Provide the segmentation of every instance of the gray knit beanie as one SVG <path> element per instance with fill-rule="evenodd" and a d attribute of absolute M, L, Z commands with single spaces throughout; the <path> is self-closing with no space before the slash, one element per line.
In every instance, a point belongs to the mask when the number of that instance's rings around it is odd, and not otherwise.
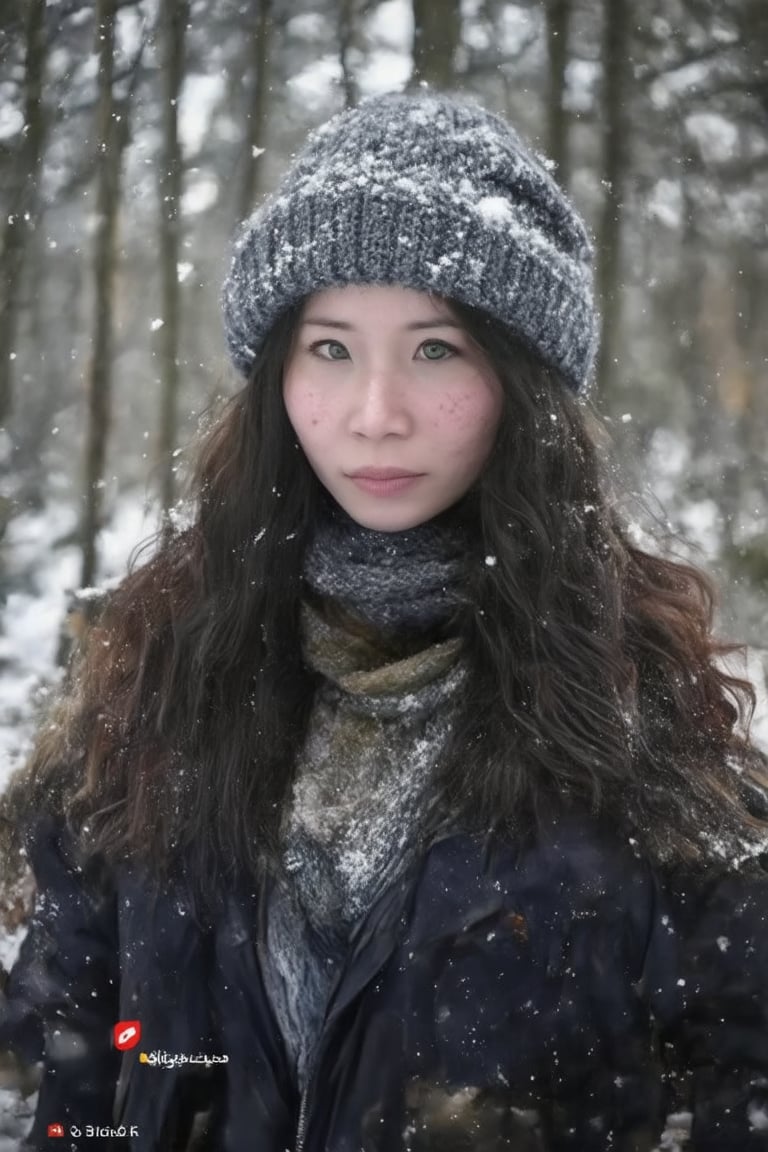
<path fill-rule="evenodd" d="M 271 325 L 291 304 L 321 289 L 352 284 L 397 284 L 453 299 L 484 310 L 505 324 L 577 391 L 587 383 L 598 342 L 590 243 L 583 221 L 545 168 L 504 120 L 472 103 L 434 94 L 390 94 L 368 99 L 315 130 L 275 191 L 245 224 L 239 236 L 223 291 L 223 312 L 228 350 L 237 369 L 247 377 Z"/>

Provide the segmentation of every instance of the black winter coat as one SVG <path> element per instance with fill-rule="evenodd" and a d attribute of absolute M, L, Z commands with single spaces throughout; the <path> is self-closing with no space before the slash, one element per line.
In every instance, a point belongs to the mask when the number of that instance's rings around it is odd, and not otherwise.
<path fill-rule="evenodd" d="M 648 1152 L 657 1145 L 667 1112 L 687 1093 L 693 1114 L 691 1147 L 698 1152 L 768 1151 L 768 878 L 759 871 L 724 873 L 694 884 L 664 883 L 631 849 L 584 822 L 564 821 L 529 850 L 485 849 L 477 839 L 456 835 L 435 842 L 412 873 L 386 892 L 354 934 L 347 964 L 334 991 L 306 1098 L 299 1100 L 261 977 L 254 942 L 266 892 L 228 892 L 213 930 L 201 931 L 181 890 L 167 890 L 153 908 L 138 870 L 82 869 L 61 821 L 46 816 L 30 839 L 30 853 L 41 896 L 10 980 L 0 1018 L 0 1044 L 46 1060 L 31 1146 L 43 1149 L 129 1149 L 133 1152 L 170 1152 L 191 1147 L 221 1152 L 406 1152 L 508 1149 L 514 1152 Z M 227 1063 L 151 1066 L 139 1054 L 227 1055 Z M 111 1045 L 114 1022 L 140 1020 L 140 1045 L 122 1054 Z M 62 1123 L 69 1136 L 49 1142 L 47 1126 Z M 96 1140 L 72 1137 L 71 1125 L 85 1133 L 102 1129 Z"/>

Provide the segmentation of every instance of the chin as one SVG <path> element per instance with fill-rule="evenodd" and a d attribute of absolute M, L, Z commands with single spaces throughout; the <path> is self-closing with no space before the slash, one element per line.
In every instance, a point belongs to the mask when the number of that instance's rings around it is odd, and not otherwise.
<path fill-rule="evenodd" d="M 412 529 L 424 523 L 438 515 L 440 510 L 396 508 L 376 508 L 364 507 L 356 503 L 346 502 L 341 505 L 346 513 L 361 526 L 376 531 L 393 533 Z"/>

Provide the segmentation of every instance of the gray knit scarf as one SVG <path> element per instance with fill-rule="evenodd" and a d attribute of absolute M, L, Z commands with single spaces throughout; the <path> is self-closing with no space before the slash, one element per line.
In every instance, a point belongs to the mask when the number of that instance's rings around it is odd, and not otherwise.
<path fill-rule="evenodd" d="M 387 533 L 362 527 L 337 505 L 328 501 L 324 503 L 319 524 L 305 558 L 304 579 L 314 592 L 340 603 L 361 619 L 381 629 L 404 631 L 427 628 L 448 618 L 461 602 L 461 575 L 463 558 L 466 554 L 474 505 L 472 496 L 468 496 L 460 504 L 431 520 L 406 531 Z"/>
<path fill-rule="evenodd" d="M 305 582 L 320 604 L 302 603 L 303 655 L 319 676 L 306 742 L 298 761 L 292 804 L 284 819 L 284 873 L 277 879 L 267 914 L 266 938 L 257 944 L 268 994 L 301 1089 L 305 1086 L 333 987 L 343 966 L 352 931 L 380 895 L 412 864 L 420 847 L 419 831 L 430 801 L 430 780 L 453 723 L 459 690 L 466 674 L 457 637 L 419 642 L 419 632 L 448 619 L 461 600 L 462 556 L 467 550 L 467 522 L 456 515 L 438 518 L 407 532 L 381 533 L 361 527 L 336 508 L 324 514 L 305 559 Z M 371 626 L 364 634 L 325 617 L 321 604 L 331 600 Z"/>

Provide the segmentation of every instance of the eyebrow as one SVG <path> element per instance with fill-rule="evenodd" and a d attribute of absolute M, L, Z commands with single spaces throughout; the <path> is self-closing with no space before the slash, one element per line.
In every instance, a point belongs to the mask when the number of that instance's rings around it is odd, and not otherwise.
<path fill-rule="evenodd" d="M 448 316 L 438 316 L 433 319 L 414 321 L 405 326 L 405 330 L 419 330 L 440 327 L 448 327 L 457 329 L 462 326 Z M 349 331 L 355 331 L 355 326 L 347 322 L 325 317 L 307 317 L 302 322 L 302 326 L 320 326 Z"/>

